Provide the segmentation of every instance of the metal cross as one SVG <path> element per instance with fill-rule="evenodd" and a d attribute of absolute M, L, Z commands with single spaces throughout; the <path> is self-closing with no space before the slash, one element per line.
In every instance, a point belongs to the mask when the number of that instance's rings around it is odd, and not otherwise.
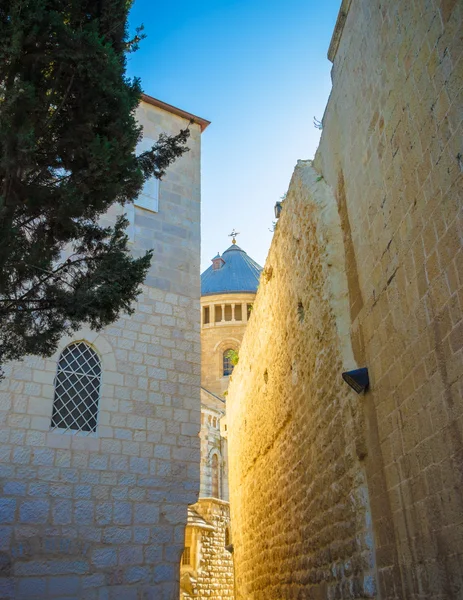
<path fill-rule="evenodd" d="M 236 244 L 236 236 L 239 235 L 239 232 L 236 232 L 234 228 L 230 235 L 227 237 L 232 237 L 232 244 Z"/>

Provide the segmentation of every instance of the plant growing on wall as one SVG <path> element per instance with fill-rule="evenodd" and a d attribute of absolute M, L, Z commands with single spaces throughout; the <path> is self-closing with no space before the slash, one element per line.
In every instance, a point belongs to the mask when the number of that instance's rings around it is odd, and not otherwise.
<path fill-rule="evenodd" d="M 3 0 L 0 9 L 0 260 L 0 363 L 29 354 L 48 355 L 53 353 L 61 336 L 73 332 L 85 323 L 96 330 L 114 321 L 122 311 L 130 313 L 150 264 L 152 252 L 133 258 L 128 251 L 125 218 L 121 216 L 113 227 L 103 227 L 98 220 L 113 203 L 132 203 L 149 177 L 161 178 L 169 164 L 186 151 L 188 128 L 171 137 L 161 135 L 156 145 L 137 157 L 134 149 L 142 133 L 133 115 L 141 97 L 140 81 L 126 78 L 126 54 L 136 49 L 142 36 L 139 29 L 134 38 L 129 39 L 127 21 L 131 2 L 126 0 L 82 0 L 24 2 L 19 0 Z"/>
<path fill-rule="evenodd" d="M 234 350 L 235 349 L 231 349 L 226 353 L 227 359 L 228 357 L 230 361 L 233 366 L 235 366 L 238 364 L 239 360 L 239 355 L 238 351 Z"/>

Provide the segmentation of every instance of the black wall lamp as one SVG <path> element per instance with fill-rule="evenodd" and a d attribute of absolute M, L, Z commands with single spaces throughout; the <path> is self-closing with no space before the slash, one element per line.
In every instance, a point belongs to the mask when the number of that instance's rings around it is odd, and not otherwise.
<path fill-rule="evenodd" d="M 347 384 L 359 394 L 365 391 L 369 386 L 369 379 L 368 370 L 366 367 L 355 370 L 349 371 L 342 373 L 342 377 Z"/>

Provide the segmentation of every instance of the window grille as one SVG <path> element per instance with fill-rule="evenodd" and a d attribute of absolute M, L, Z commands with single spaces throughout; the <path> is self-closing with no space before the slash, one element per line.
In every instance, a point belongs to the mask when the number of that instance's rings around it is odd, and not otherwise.
<path fill-rule="evenodd" d="M 55 390 L 51 428 L 58 429 L 91 432 L 96 431 L 101 379 L 101 365 L 99 357 L 91 347 L 84 342 L 77 342 L 66 347 L 60 356 L 55 383 Z"/>
<path fill-rule="evenodd" d="M 185 547 L 183 552 L 182 559 L 182 564 L 187 566 L 190 565 L 191 565 L 191 556 L 190 547 Z"/>
<path fill-rule="evenodd" d="M 229 356 L 230 349 L 227 349 L 223 354 L 223 376 L 227 376 L 231 375 L 234 367 Z"/>

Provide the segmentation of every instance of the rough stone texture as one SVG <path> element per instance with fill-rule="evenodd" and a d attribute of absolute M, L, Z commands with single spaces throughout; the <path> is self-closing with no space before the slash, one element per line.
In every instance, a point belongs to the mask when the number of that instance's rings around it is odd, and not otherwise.
<path fill-rule="evenodd" d="M 312 598 L 371 597 L 374 590 L 372 540 L 368 496 L 362 463 L 362 440 L 358 433 L 361 426 L 357 403 L 340 378 L 343 362 L 339 331 L 345 324 L 332 306 L 347 304 L 347 283 L 341 268 L 329 266 L 343 259 L 339 222 L 333 197 L 325 186 L 318 196 L 308 194 L 309 186 L 318 189 L 317 174 L 308 163 L 300 163 L 295 173 L 262 276 L 259 290 L 229 390 L 227 418 L 229 424 L 231 513 L 235 558 L 237 598 L 249 600 L 290 599 L 302 598 L 309 589 Z M 337 224 L 339 229 L 337 238 L 330 234 Z M 353 355 L 348 343 L 344 354 Z"/>
<path fill-rule="evenodd" d="M 260 288 L 228 396 L 231 501 L 238 599 L 378 597 L 382 599 L 460 599 L 463 593 L 463 503 L 461 494 L 463 445 L 462 220 L 463 3 L 456 1 L 375 2 L 352 0 L 334 56 L 333 89 L 324 117 L 322 139 L 313 165 L 300 162 L 295 172 L 266 266 L 270 279 Z M 341 371 L 367 365 L 372 386 L 365 396 L 358 396 L 340 381 Z"/>
<path fill-rule="evenodd" d="M 0 473 L 3 493 L 0 502 L 0 598 L 56 598 L 173 600 L 178 598 L 178 565 L 182 549 L 188 504 L 196 501 L 199 490 L 200 356 L 199 336 L 200 126 L 191 125 L 190 151 L 170 168 L 160 187 L 159 213 L 128 206 L 134 254 L 153 246 L 154 260 L 133 316 L 125 316 L 98 334 L 87 330 L 60 342 L 60 352 L 70 341 L 84 339 L 95 348 L 102 361 L 102 383 L 97 432 L 89 435 L 63 433 L 50 430 L 57 359 L 59 354 L 47 360 L 34 357 L 6 366 L 7 378 L 1 384 Z M 188 121 L 144 102 L 137 111 L 146 136 L 156 140 L 158 132 L 177 133 Z M 107 220 L 121 210 L 114 208 Z"/>
<path fill-rule="evenodd" d="M 186 530 L 186 546 L 190 553 L 190 559 L 188 565 L 182 562 L 180 600 L 233 600 L 234 594 L 233 556 L 230 552 L 230 518 L 229 503 L 215 498 L 200 498 L 198 502 L 191 506 L 190 516 Z"/>
<path fill-rule="evenodd" d="M 233 555 L 225 547 L 225 531 L 230 525 L 229 503 L 211 498 L 207 499 L 203 498 L 196 504 L 192 508 L 198 512 L 204 519 L 214 527 L 214 531 L 203 531 L 201 538 L 201 562 L 196 585 L 196 598 L 200 599 L 221 600 L 234 598 L 233 585 Z"/>

